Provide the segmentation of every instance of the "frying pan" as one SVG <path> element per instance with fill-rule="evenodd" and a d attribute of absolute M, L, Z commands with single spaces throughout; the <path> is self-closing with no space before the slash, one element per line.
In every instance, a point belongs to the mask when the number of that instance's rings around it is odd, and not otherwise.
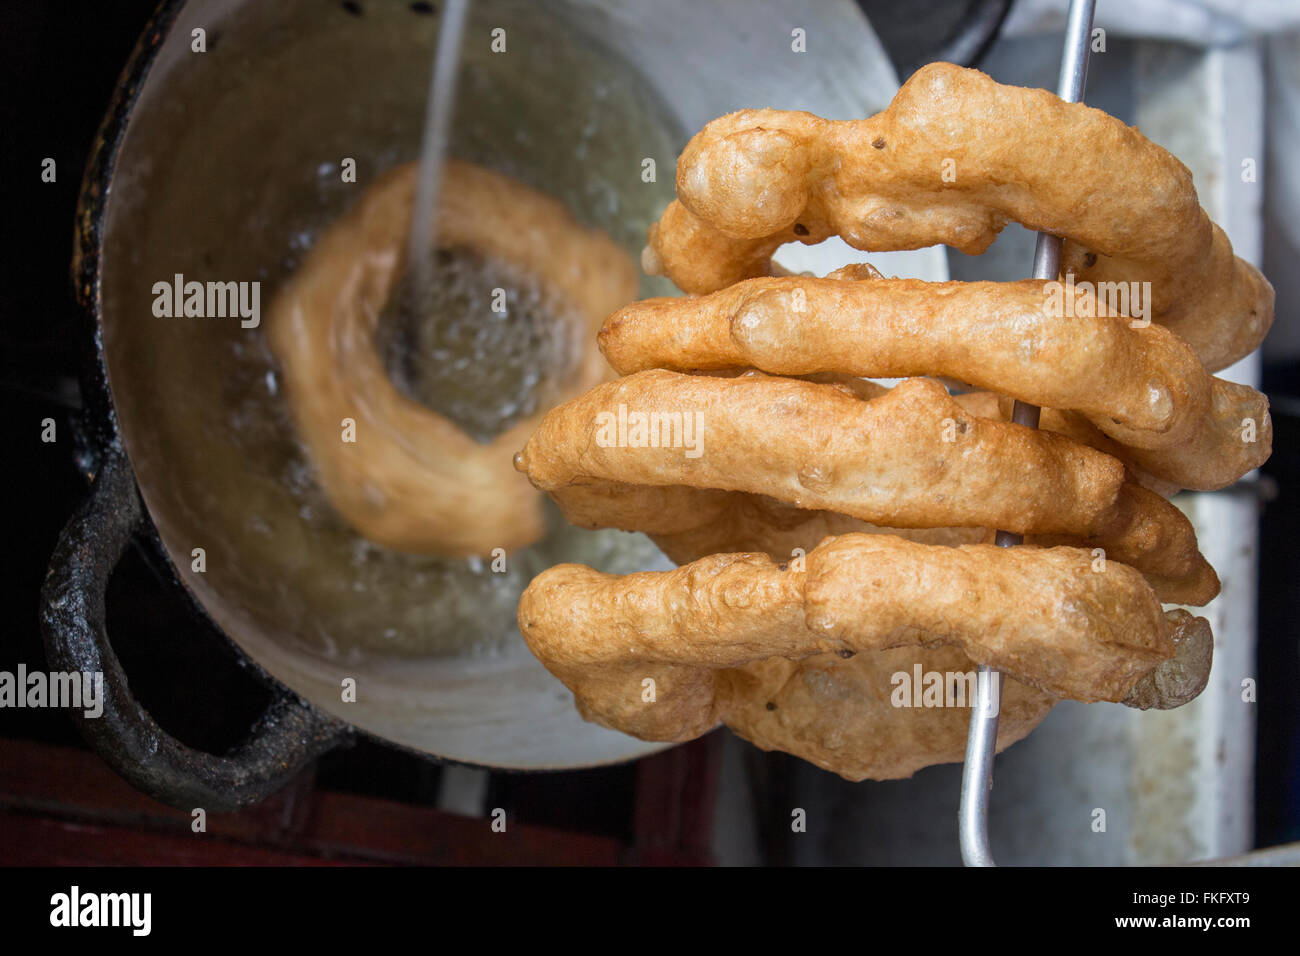
<path fill-rule="evenodd" d="M 620 572 L 664 564 L 643 536 L 573 530 L 552 514 L 553 533 L 501 577 L 483 566 L 392 554 L 352 535 L 317 490 L 285 410 L 261 331 L 232 319 L 158 318 L 153 313 L 153 285 L 181 273 L 190 281 L 259 281 L 263 310 L 317 233 L 384 170 L 416 157 L 435 26 L 430 4 L 317 0 L 163 2 L 125 68 L 86 172 L 78 212 L 72 279 L 91 329 L 82 389 L 98 454 L 89 496 L 60 536 L 42 596 L 42 623 L 51 668 L 105 673 L 105 706 L 100 719 L 72 715 L 93 747 L 133 785 L 175 806 L 232 809 L 266 797 L 315 756 L 358 731 L 439 759 L 514 770 L 562 769 L 628 760 L 662 748 L 581 721 L 566 690 L 530 656 L 513 628 L 513 600 L 532 574 L 556 560 L 580 560 Z M 674 0 L 670 2 L 478 0 L 466 34 L 453 151 L 563 200 L 577 216 L 637 252 L 646 229 L 671 197 L 675 156 L 691 133 L 716 115 L 747 105 L 807 109 L 832 117 L 865 116 L 886 106 L 898 80 L 861 12 L 849 0 L 808 5 L 792 0 Z M 195 751 L 166 734 L 134 698 L 105 632 L 105 589 L 111 570 L 133 538 L 151 546 L 182 588 L 278 691 L 245 741 L 225 756 Z M 941 249 L 883 256 L 885 270 L 932 280 L 947 277 Z M 796 268 L 829 271 L 851 256 L 846 249 L 797 249 Z M 805 29 L 808 54 L 791 50 L 794 29 Z M 339 175 L 344 158 L 356 161 L 356 184 Z M 657 161 L 655 182 L 644 181 L 645 157 Z M 506 51 L 489 47 L 497 29 L 505 30 Z"/>

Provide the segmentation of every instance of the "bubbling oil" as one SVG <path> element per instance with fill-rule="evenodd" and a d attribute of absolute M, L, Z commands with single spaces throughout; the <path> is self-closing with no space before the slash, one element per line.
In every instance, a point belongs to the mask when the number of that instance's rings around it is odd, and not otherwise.
<path fill-rule="evenodd" d="M 378 339 L 390 378 L 406 396 L 443 415 L 480 443 L 487 443 L 514 424 L 556 403 L 564 383 L 576 374 L 585 348 L 593 347 L 585 334 L 587 324 L 573 305 L 546 287 L 540 278 L 509 263 L 467 248 L 436 249 L 426 274 L 416 281 L 411 270 L 400 280 L 380 318 Z"/>

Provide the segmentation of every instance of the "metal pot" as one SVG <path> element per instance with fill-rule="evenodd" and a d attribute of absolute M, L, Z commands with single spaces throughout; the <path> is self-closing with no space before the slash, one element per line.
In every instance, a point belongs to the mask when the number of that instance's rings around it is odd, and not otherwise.
<path fill-rule="evenodd" d="M 662 748 L 581 721 L 568 694 L 521 646 L 507 602 L 480 597 L 485 572 L 383 552 L 350 534 L 315 490 L 276 392 L 275 370 L 258 330 L 233 319 L 168 319 L 152 314 L 153 284 L 182 273 L 188 280 L 261 281 L 263 309 L 312 237 L 385 168 L 416 157 L 434 31 L 428 5 L 378 0 L 340 4 L 327 0 L 164 2 L 127 65 L 82 185 L 74 273 L 77 295 L 95 329 L 84 389 L 99 452 L 90 498 L 68 524 L 52 559 L 41 610 L 51 668 L 105 673 L 105 708 L 99 720 L 74 715 L 87 739 L 116 770 L 141 789 L 175 806 L 227 809 L 257 801 L 284 783 L 308 760 L 357 730 L 442 759 L 520 770 L 581 767 L 631 759 Z M 453 151 L 558 197 L 636 252 L 647 227 L 671 196 L 675 155 L 692 132 L 712 117 L 745 105 L 808 109 L 830 116 L 865 116 L 885 106 L 898 83 L 887 58 L 855 4 L 725 0 L 523 2 L 479 0 L 470 19 Z M 104 631 L 104 592 L 112 567 L 137 534 L 152 541 L 196 604 L 281 690 L 244 744 L 223 757 L 194 751 L 166 734 L 134 699 Z M 563 530 L 559 518 L 548 546 L 512 568 L 516 590 L 547 562 L 578 559 L 626 571 L 657 559 L 641 536 Z M 941 250 L 891 255 L 886 270 L 931 279 L 947 277 Z M 850 257 L 841 248 L 800 251 L 791 265 L 826 271 Z M 343 183 L 339 164 L 355 159 L 357 183 Z M 794 29 L 806 30 L 808 54 L 791 49 Z M 643 181 L 645 157 L 657 163 L 655 182 Z M 497 29 L 505 30 L 505 53 L 490 49 Z"/>

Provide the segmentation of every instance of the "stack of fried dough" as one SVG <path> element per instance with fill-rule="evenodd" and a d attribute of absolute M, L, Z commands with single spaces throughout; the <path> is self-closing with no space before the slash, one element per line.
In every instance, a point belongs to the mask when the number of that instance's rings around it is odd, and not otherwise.
<path fill-rule="evenodd" d="M 760 747 L 790 752 L 851 779 L 904 777 L 930 764 L 962 760 L 969 708 L 915 705 L 896 694 L 900 674 L 966 675 L 982 663 L 1004 673 L 999 749 L 1025 736 L 1060 698 L 1171 708 L 1195 698 L 1208 678 L 1213 639 L 1206 620 L 1162 604 L 1205 605 L 1220 589 L 1189 522 L 1167 498 L 1180 489 L 1221 489 L 1264 462 L 1272 431 L 1263 395 L 1212 375 L 1257 347 L 1272 321 L 1273 290 L 1200 208 L 1188 170 L 1171 155 L 1106 113 L 1040 91 L 999 85 L 980 72 L 937 63 L 917 72 L 880 115 L 841 123 L 800 113 L 751 109 L 712 121 L 690 143 L 677 164 L 677 197 L 652 229 L 642 263 L 691 295 L 639 301 L 609 316 L 598 339 L 618 378 L 548 412 L 515 463 L 576 525 L 646 531 L 680 568 L 618 577 L 568 563 L 537 576 L 519 603 L 519 625 L 531 650 L 574 694 L 583 717 L 648 740 L 685 741 L 723 722 Z M 786 242 L 816 243 L 837 234 L 859 250 L 913 249 L 940 243 L 980 254 L 1009 220 L 1065 237 L 1062 273 L 1076 288 L 1070 315 L 1053 311 L 1053 288 L 1043 281 L 934 283 L 885 278 L 862 264 L 819 278 L 773 274 L 771 255 Z M 1149 282 L 1150 322 L 1112 312 L 1093 290 Z M 607 441 L 608 418 L 636 410 L 661 426 L 656 440 Z M 1013 399 L 1044 407 L 1039 431 L 1009 422 Z M 678 420 L 699 422 L 698 448 L 690 455 L 664 428 Z M 1026 535 L 1017 549 L 992 545 L 994 528 Z M 892 390 L 865 380 L 903 378 Z"/>

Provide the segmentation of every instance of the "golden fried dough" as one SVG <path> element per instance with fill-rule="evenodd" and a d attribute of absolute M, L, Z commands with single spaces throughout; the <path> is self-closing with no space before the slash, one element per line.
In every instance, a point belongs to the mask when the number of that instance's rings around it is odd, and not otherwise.
<path fill-rule="evenodd" d="M 603 384 L 547 414 L 515 463 L 536 487 L 551 494 L 571 522 L 584 527 L 611 527 L 648 532 L 674 560 L 694 558 L 713 550 L 759 550 L 778 555 L 788 548 L 813 546 L 825 534 L 860 529 L 851 519 L 903 529 L 1004 528 L 1024 534 L 1069 536 L 1069 543 L 1097 549 L 1148 574 L 1173 601 L 1204 604 L 1218 592 L 1218 580 L 1199 552 L 1189 521 L 1164 499 L 1124 480 L 1124 469 L 1115 459 L 1058 435 L 969 415 L 937 382 L 911 378 L 877 398 L 863 401 L 844 387 L 749 373 L 731 379 L 651 370 Z M 656 448 L 603 434 L 619 412 L 657 414 L 662 425 L 682 424 L 696 429 L 697 455 L 685 446 L 686 429 L 655 434 Z M 773 507 L 763 496 L 799 509 Z"/>
<path fill-rule="evenodd" d="M 870 521 L 914 528 L 957 524 L 1004 527 L 1019 532 L 1068 532 L 1087 527 L 1115 501 L 1124 471 L 1115 460 L 1059 436 L 969 416 L 937 382 L 912 378 L 872 401 L 863 401 L 833 386 L 753 373 L 731 379 L 651 370 L 605 383 L 547 413 L 517 462 L 537 487 L 546 491 L 599 480 L 645 485 L 683 485 L 767 494 L 803 508 L 834 510 Z M 603 415 L 618 416 L 621 407 L 626 413 L 660 414 L 661 430 L 646 437 L 666 447 L 636 447 L 637 435 L 601 442 Z M 698 429 L 699 447 L 692 453 L 684 429 L 667 430 L 677 420 Z M 963 521 L 940 520 L 959 514 Z"/>
<path fill-rule="evenodd" d="M 726 723 L 731 730 L 762 749 L 788 752 L 853 781 L 905 778 L 930 765 L 959 762 L 964 759 L 975 666 L 956 646 L 896 648 L 844 659 L 835 654 L 817 655 L 797 662 L 775 657 L 718 673 L 717 680 L 726 701 Z M 1001 685 L 997 748 L 999 752 L 1027 735 L 1040 723 L 1057 699 L 1003 675 Z M 954 675 L 954 695 L 959 688 L 966 706 L 894 707 L 892 676 L 917 672 L 924 674 Z"/>
<path fill-rule="evenodd" d="M 958 647 L 903 647 L 856 655 L 846 660 L 835 654 L 816 655 L 799 661 L 771 658 L 719 673 L 716 679 L 725 702 L 725 722 L 734 732 L 764 749 L 786 751 L 853 780 L 903 778 L 929 765 L 964 760 L 970 706 L 977 677 L 974 664 Z M 1195 698 L 1207 682 L 1214 639 L 1206 622 L 1181 611 L 1168 612 L 1176 656 L 1160 663 L 1130 689 L 1124 705 L 1139 709 L 1176 707 Z M 1004 675 L 1001 682 L 998 751 L 1026 736 L 1044 717 L 1056 699 Z M 954 700 L 968 707 L 896 707 L 898 674 L 913 674 L 933 674 L 951 678 Z"/>
<path fill-rule="evenodd" d="M 698 489 L 677 489 L 685 500 L 693 493 L 697 501 L 676 501 L 688 514 L 709 515 L 706 523 L 671 533 L 650 532 L 650 536 L 666 555 L 680 565 L 710 554 L 729 551 L 762 551 L 781 561 L 801 550 L 807 552 L 828 536 L 854 532 L 895 535 L 919 543 L 949 546 L 993 542 L 993 528 L 941 527 L 918 529 L 884 527 L 834 512 L 802 510 L 763 496 L 728 491 L 724 509 L 712 512 L 706 497 L 717 493 Z M 1171 506 L 1143 499 L 1150 492 L 1126 481 L 1116 506 L 1117 522 L 1132 529 L 1107 549 L 1102 536 L 1056 535 L 1025 535 L 1025 544 L 1044 547 L 1101 548 L 1103 559 L 1119 561 L 1141 572 L 1162 602 L 1202 607 L 1219 594 L 1220 584 L 1216 573 L 1196 548 L 1194 532 L 1189 521 Z M 638 520 L 633 516 L 627 524 L 611 520 L 609 527 L 635 528 Z M 619 519 L 630 514 L 626 506 Z"/>
<path fill-rule="evenodd" d="M 1212 407 L 1206 419 L 1207 427 L 1195 433 L 1184 443 L 1161 448 L 1118 447 L 1114 453 L 1137 472 L 1148 474 L 1168 484 L 1200 491 L 1213 491 L 1227 486 L 1242 476 L 1241 466 L 1244 461 L 1264 462 L 1271 453 L 1272 433 L 1271 416 L 1265 411 L 1261 417 L 1261 404 L 1266 410 L 1267 402 L 1258 391 L 1248 386 L 1215 378 L 1211 395 Z M 1065 420 L 1077 422 L 1081 416 L 1070 410 L 1061 413 Z M 1244 454 L 1229 454 L 1227 449 L 1246 449 Z M 1069 433 L 1064 426 L 1059 431 Z"/>
<path fill-rule="evenodd" d="M 681 568 L 619 577 L 565 564 L 537 576 L 519 603 L 519 624 L 533 653 L 572 690 L 583 717 L 650 740 L 688 740 L 721 722 L 762 748 L 784 750 L 852 779 L 904 777 L 927 765 L 963 759 L 978 664 L 1004 672 L 998 749 L 1027 735 L 1059 697 L 1168 709 L 1193 700 L 1207 682 L 1214 640 L 1206 621 L 1160 603 L 1206 604 L 1220 588 L 1186 517 L 1165 498 L 1181 488 L 1219 489 L 1266 460 L 1272 427 L 1263 395 L 1209 375 L 1257 347 L 1273 319 L 1273 290 L 1200 209 L 1188 171 L 1170 155 L 1112 117 L 1039 91 L 1000 86 L 979 72 L 936 63 L 917 72 L 881 115 L 857 122 L 829 122 L 806 113 L 748 110 L 713 121 L 691 141 L 677 165 L 677 197 L 652 229 L 642 264 L 698 297 L 639 301 L 609 317 L 599 346 L 621 377 L 547 413 L 515 464 L 578 525 L 645 531 Z M 913 249 L 944 242 L 972 255 L 984 251 L 1008 221 L 1066 237 L 1061 282 L 941 283 L 886 279 L 863 263 L 818 278 L 785 274 L 770 258 L 783 243 L 840 237 L 861 250 Z M 1012 398 L 1042 407 L 1041 431 L 1010 423 Z M 995 547 L 994 527 L 1027 536 L 1019 548 Z M 940 706 L 898 691 L 923 679 Z M 904 378 L 890 390 L 862 376 Z"/>
<path fill-rule="evenodd" d="M 1065 435 L 1080 443 L 1104 452 L 1124 462 L 1129 479 L 1167 499 L 1183 489 L 1183 485 L 1152 476 L 1133 463 L 1130 451 L 1104 434 L 1083 416 L 1050 408 L 1041 408 L 1039 428 Z M 968 392 L 953 396 L 955 400 L 974 415 L 1011 421 L 1015 402 L 1009 397 L 987 392 Z"/>
<path fill-rule="evenodd" d="M 889 664 L 917 662 L 937 644 L 958 647 L 964 657 L 950 660 L 988 664 L 1011 675 L 1011 740 L 1028 732 L 1051 703 L 1040 695 L 1161 705 L 1183 699 L 1205 680 L 1205 622 L 1180 611 L 1167 613 L 1138 573 L 1116 562 L 1098 572 L 1089 552 L 1067 548 L 945 547 L 919 544 L 888 535 L 849 534 L 829 539 L 805 556 L 803 565 L 774 563 L 766 554 L 718 554 L 668 572 L 607 575 L 579 565 L 557 565 L 535 578 L 519 602 L 519 625 L 533 653 L 573 691 L 583 716 L 649 739 L 684 740 L 724 720 L 761 745 L 789 750 L 852 777 L 906 775 L 928 763 L 959 758 L 966 720 L 884 714 Z M 866 661 L 837 676 L 826 655 L 875 657 L 898 647 L 912 652 Z M 895 746 L 882 745 L 878 735 L 901 723 L 916 727 Z M 824 759 L 836 726 L 849 754 Z M 1146 680 L 1183 647 L 1196 650 L 1154 679 Z M 755 707 L 777 714 L 785 703 L 788 714 L 765 721 Z M 834 691 L 836 676 L 846 682 L 844 694 Z"/>
<path fill-rule="evenodd" d="M 1067 238 L 1061 270 L 1079 282 L 1150 282 L 1151 318 L 1178 333 L 1210 372 L 1223 368 L 1257 348 L 1273 320 L 1273 288 L 1253 266 L 1234 256 L 1227 238 L 1200 207 L 1189 171 L 1171 154 L 1103 111 L 1066 103 L 1047 91 L 1000 85 L 980 72 L 937 62 L 915 72 L 883 113 L 860 121 L 828 121 L 800 111 L 746 110 L 714 120 L 693 138 L 677 163 L 677 199 L 652 229 L 643 262 L 648 271 L 663 272 L 687 293 L 711 293 L 735 282 L 769 274 L 769 258 L 784 242 L 816 243 L 836 234 L 856 248 L 875 251 L 913 249 L 944 242 L 970 255 L 983 252 L 1009 220 Z"/>
<path fill-rule="evenodd" d="M 389 378 L 375 341 L 378 317 L 402 270 L 414 196 L 415 168 L 413 163 L 389 172 L 368 189 L 356 207 L 324 232 L 272 305 L 268 326 L 269 342 L 279 362 L 291 413 L 331 503 L 361 536 L 398 550 L 460 557 L 525 546 L 544 532 L 540 497 L 515 475 L 510 462 L 516 449 L 534 429 L 541 414 L 517 424 L 488 444 L 479 444 L 448 419 L 402 394 Z M 634 297 L 638 281 L 633 260 L 604 235 L 579 225 L 561 204 L 499 174 L 453 160 L 446 169 L 437 233 L 443 247 L 464 247 L 507 262 L 540 279 L 593 333 L 603 316 Z M 597 351 L 584 351 L 567 394 L 575 394 L 603 379 L 607 370 Z M 341 441 L 343 419 L 355 421 L 356 443 Z"/>
<path fill-rule="evenodd" d="M 1039 405 L 1078 411 L 1118 444 L 1165 453 L 1146 457 L 1151 473 L 1184 487 L 1205 488 L 1213 480 L 1229 483 L 1262 463 L 1270 452 L 1271 432 L 1266 400 L 1260 392 L 1211 377 L 1185 344 L 1164 326 L 1131 327 L 1128 317 L 1095 316 L 1090 304 L 1076 318 L 1051 315 L 1044 282 L 930 282 L 894 279 L 863 281 L 793 277 L 751 279 L 699 298 L 649 298 L 629 305 L 610 316 L 600 331 L 600 348 L 620 375 L 653 368 L 700 370 L 749 367 L 784 375 L 833 372 L 856 376 L 942 375 Z M 1243 441 L 1242 419 L 1258 423 L 1257 441 Z"/>

